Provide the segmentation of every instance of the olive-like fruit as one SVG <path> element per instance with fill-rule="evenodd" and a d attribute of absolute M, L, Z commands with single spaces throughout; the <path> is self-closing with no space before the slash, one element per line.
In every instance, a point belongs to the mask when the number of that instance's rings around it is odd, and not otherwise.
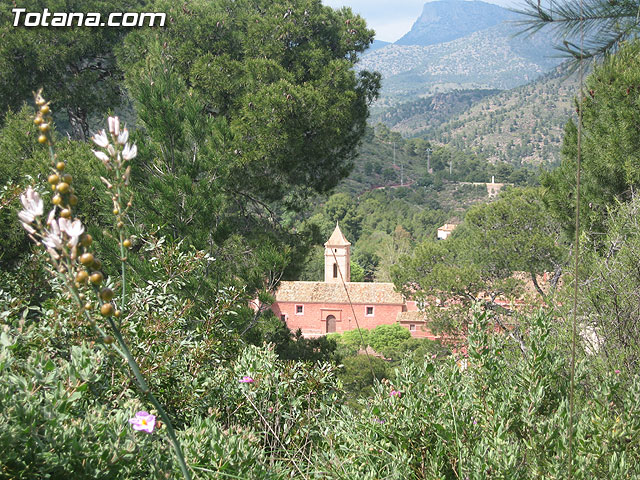
<path fill-rule="evenodd" d="M 58 194 L 56 194 L 52 199 L 52 203 L 55 205 L 61 205 L 62 201 L 62 197 Z"/>
<path fill-rule="evenodd" d="M 89 278 L 92 284 L 97 285 L 99 285 L 103 280 L 103 276 L 101 272 L 95 272 L 91 274 Z"/>
<path fill-rule="evenodd" d="M 115 208 L 113 210 L 113 214 L 116 215 L 118 215 L 120 213 L 119 209 Z"/>
<path fill-rule="evenodd" d="M 121 315 L 121 311 L 119 310 L 115 310 L 114 315 L 114 317 L 119 318 Z"/>
<path fill-rule="evenodd" d="M 42 144 L 46 143 L 47 141 L 47 137 L 45 135 L 41 134 L 38 138 L 38 142 Z"/>
<path fill-rule="evenodd" d="M 50 108 L 49 106 L 45 104 L 46 105 L 42 105 L 40 109 L 40 113 L 43 115 L 46 115 L 50 113 Z"/>
<path fill-rule="evenodd" d="M 88 280 L 89 276 L 88 272 L 84 270 L 80 270 L 76 275 L 75 280 L 79 283 L 84 283 Z"/>
<path fill-rule="evenodd" d="M 82 254 L 79 259 L 81 264 L 88 266 L 92 265 L 94 262 L 94 258 L 93 254 L 87 252 L 87 253 Z"/>
<path fill-rule="evenodd" d="M 77 196 L 72 194 L 69 198 L 69 204 L 72 206 L 74 206 L 78 204 L 78 198 Z"/>
<path fill-rule="evenodd" d="M 105 303 L 101 306 L 100 311 L 101 315 L 105 316 L 109 316 L 113 315 L 114 311 L 114 306 L 110 303 Z"/>
<path fill-rule="evenodd" d="M 65 182 L 62 182 L 57 184 L 56 188 L 58 192 L 64 194 L 69 192 L 69 184 Z"/>
<path fill-rule="evenodd" d="M 68 184 L 71 184 L 73 179 L 73 177 L 69 174 L 64 174 L 62 177 L 62 181 Z"/>
<path fill-rule="evenodd" d="M 37 115 L 34 119 L 34 123 L 35 125 L 39 125 L 43 123 L 43 118 L 39 115 Z"/>
<path fill-rule="evenodd" d="M 123 246 L 126 248 L 130 248 L 132 244 L 130 240 L 131 239 L 125 239 L 123 242 Z"/>
<path fill-rule="evenodd" d="M 39 125 L 39 130 L 44 133 L 44 132 L 48 132 L 50 129 L 50 124 L 48 123 L 43 123 Z"/>
<path fill-rule="evenodd" d="M 112 289 L 108 287 L 104 287 L 100 292 L 100 297 L 103 301 L 108 302 L 112 300 L 114 296 L 114 293 Z"/>
<path fill-rule="evenodd" d="M 53 185 L 53 184 L 57 184 L 59 182 L 60 178 L 57 174 L 50 174 L 48 178 L 48 182 Z"/>
<path fill-rule="evenodd" d="M 93 304 L 89 302 L 86 302 L 84 306 L 85 310 L 87 310 L 89 311 L 93 309 Z"/>
<path fill-rule="evenodd" d="M 85 248 L 90 246 L 92 242 L 92 236 L 89 234 L 84 234 L 81 238 L 81 240 L 80 241 L 82 246 L 85 247 Z"/>
<path fill-rule="evenodd" d="M 60 212 L 60 216 L 63 218 L 67 218 L 67 219 L 71 217 L 71 210 L 69 209 L 64 209 Z"/>
<path fill-rule="evenodd" d="M 108 345 L 114 343 L 115 340 L 113 336 L 109 335 L 108 335 L 103 338 L 103 342 Z"/>
<path fill-rule="evenodd" d="M 57 162 L 56 167 L 56 168 L 58 171 L 62 171 L 64 170 L 66 165 L 65 164 L 64 162 Z"/>

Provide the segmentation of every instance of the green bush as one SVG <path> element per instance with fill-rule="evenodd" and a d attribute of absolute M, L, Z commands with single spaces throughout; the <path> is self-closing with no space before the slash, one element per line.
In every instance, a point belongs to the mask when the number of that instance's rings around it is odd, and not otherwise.
<path fill-rule="evenodd" d="M 381 353 L 387 357 L 395 356 L 405 342 L 411 338 L 411 334 L 408 329 L 398 324 L 393 324 L 389 325 L 380 325 L 371 331 L 369 339 L 370 346 L 377 352 Z"/>

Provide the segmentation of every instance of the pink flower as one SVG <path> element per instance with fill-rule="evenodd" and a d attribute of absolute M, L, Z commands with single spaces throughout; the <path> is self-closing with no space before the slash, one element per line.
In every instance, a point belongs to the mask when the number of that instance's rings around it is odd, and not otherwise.
<path fill-rule="evenodd" d="M 615 374 L 619 374 L 622 372 L 618 369 L 616 369 L 615 372 Z"/>
<path fill-rule="evenodd" d="M 401 397 L 402 393 L 401 391 L 393 390 L 392 390 L 389 395 L 392 397 Z"/>
<path fill-rule="evenodd" d="M 249 376 L 245 376 L 240 379 L 239 382 L 242 383 L 253 383 L 254 381 L 255 380 L 251 377 Z"/>
<path fill-rule="evenodd" d="M 130 419 L 129 421 L 132 425 L 133 429 L 137 431 L 144 431 L 148 433 L 152 433 L 155 427 L 156 417 L 152 415 L 145 411 L 139 411 L 134 418 Z"/>

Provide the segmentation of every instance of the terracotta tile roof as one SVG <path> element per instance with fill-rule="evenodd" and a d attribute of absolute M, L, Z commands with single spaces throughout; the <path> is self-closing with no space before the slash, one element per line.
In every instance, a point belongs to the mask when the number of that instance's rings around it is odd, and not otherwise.
<path fill-rule="evenodd" d="M 323 303 L 349 303 L 342 283 L 309 282 L 299 281 L 282 281 L 276 293 L 276 302 Z M 387 304 L 402 305 L 404 301 L 401 294 L 396 292 L 392 283 L 354 282 L 346 283 L 351 302 L 355 304 Z"/>
<path fill-rule="evenodd" d="M 398 313 L 397 320 L 399 322 L 411 322 L 413 323 L 426 322 L 427 318 L 425 312 L 417 311 L 407 311 Z"/>
<path fill-rule="evenodd" d="M 342 233 L 340 229 L 338 224 L 336 224 L 336 227 L 333 232 L 329 239 L 325 244 L 325 246 L 350 246 L 351 244 L 346 239 Z"/>

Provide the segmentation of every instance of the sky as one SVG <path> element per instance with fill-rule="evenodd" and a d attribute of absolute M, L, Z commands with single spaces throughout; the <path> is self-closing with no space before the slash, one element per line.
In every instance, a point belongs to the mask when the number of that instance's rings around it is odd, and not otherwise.
<path fill-rule="evenodd" d="M 324 4 L 336 8 L 344 6 L 351 7 L 354 12 L 360 14 L 367 22 L 368 26 L 376 31 L 376 39 L 390 42 L 394 42 L 410 30 L 413 24 L 421 14 L 423 5 L 429 0 L 322 0 Z M 484 1 L 506 7 L 518 6 L 521 2 L 517 0 L 484 0 Z"/>

